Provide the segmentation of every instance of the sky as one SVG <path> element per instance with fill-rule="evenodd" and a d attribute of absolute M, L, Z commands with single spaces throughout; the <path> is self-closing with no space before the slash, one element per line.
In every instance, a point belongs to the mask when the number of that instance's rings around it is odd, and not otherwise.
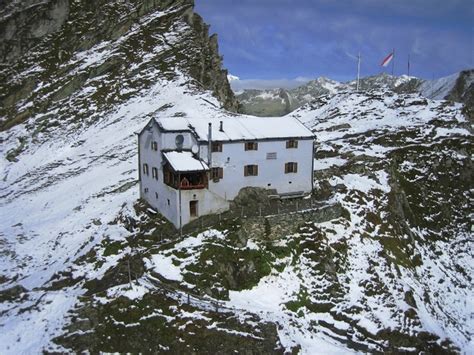
<path fill-rule="evenodd" d="M 361 52 L 361 76 L 373 75 L 385 71 L 391 74 L 391 65 L 385 69 L 379 63 L 395 48 L 394 75 L 407 74 L 408 54 L 410 58 L 411 75 L 427 79 L 443 77 L 464 69 L 474 68 L 474 0 L 264 0 L 195 0 L 195 9 L 210 26 L 210 33 L 218 33 L 220 54 L 224 56 L 224 66 L 231 74 L 240 78 L 240 87 L 294 87 L 306 81 L 322 76 L 341 81 L 355 79 L 357 71 L 357 54 Z"/>

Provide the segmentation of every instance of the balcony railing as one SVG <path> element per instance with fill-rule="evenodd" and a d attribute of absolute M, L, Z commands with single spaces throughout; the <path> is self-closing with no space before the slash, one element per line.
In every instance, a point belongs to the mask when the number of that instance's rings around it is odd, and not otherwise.
<path fill-rule="evenodd" d="M 204 184 L 186 184 L 182 182 L 181 183 L 179 187 L 182 190 L 189 190 L 198 189 L 202 189 L 206 188 L 206 185 Z"/>

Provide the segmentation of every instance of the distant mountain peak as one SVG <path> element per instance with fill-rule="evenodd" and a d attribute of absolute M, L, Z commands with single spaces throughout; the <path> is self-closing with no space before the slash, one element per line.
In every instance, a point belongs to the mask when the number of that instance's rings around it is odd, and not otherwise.
<path fill-rule="evenodd" d="M 425 97 L 435 99 L 449 99 L 453 101 L 466 103 L 469 112 L 474 112 L 474 70 L 466 70 L 446 77 L 430 81 L 407 75 L 395 76 L 385 72 L 361 78 L 360 83 L 360 91 L 389 90 L 399 93 L 418 93 Z M 248 114 L 267 116 L 284 115 L 307 103 L 312 101 L 323 95 L 334 95 L 340 92 L 354 91 L 356 87 L 356 79 L 344 83 L 322 76 L 293 89 L 288 90 L 280 89 L 255 90 L 249 91 L 244 95 L 236 96 L 243 106 L 243 111 Z M 268 99 L 273 91 L 273 97 L 282 97 L 281 91 L 286 92 L 287 101 L 275 100 L 266 101 L 261 94 L 265 92 Z"/>

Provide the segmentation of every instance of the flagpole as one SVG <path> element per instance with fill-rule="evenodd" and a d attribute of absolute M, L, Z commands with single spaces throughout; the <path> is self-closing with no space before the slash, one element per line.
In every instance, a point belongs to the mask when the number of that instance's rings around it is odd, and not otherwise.
<path fill-rule="evenodd" d="M 392 61 L 392 76 L 394 75 L 394 71 L 395 55 L 395 49 L 393 49 L 392 54 L 393 54 Z"/>
<path fill-rule="evenodd" d="M 357 81 L 356 90 L 358 93 L 359 89 L 360 72 L 360 68 L 361 58 L 360 53 L 359 51 L 358 58 L 357 75 Z"/>

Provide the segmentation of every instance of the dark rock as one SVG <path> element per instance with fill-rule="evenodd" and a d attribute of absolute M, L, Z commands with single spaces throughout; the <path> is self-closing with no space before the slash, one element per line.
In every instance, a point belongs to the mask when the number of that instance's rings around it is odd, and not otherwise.
<path fill-rule="evenodd" d="M 28 290 L 23 287 L 24 286 L 18 285 L 14 286 L 0 292 L 0 302 L 12 301 L 16 301 L 24 299 L 24 298 L 28 296 L 26 294 Z"/>

